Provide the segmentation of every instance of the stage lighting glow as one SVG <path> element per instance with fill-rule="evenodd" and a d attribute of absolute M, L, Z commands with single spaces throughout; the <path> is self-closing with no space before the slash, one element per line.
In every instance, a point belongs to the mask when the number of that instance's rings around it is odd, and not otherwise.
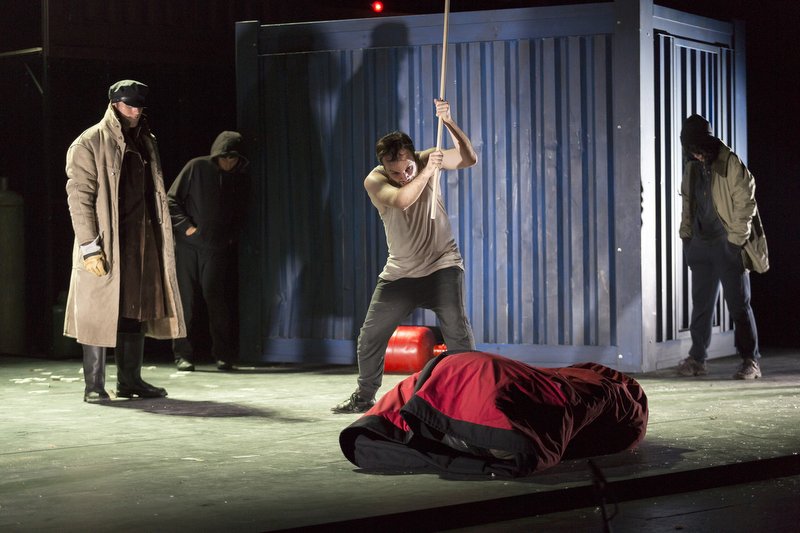
<path fill-rule="evenodd" d="M 373 12 L 378 13 L 382 12 L 384 8 L 384 4 L 380 1 L 376 1 L 371 4 L 371 7 L 373 11 Z"/>

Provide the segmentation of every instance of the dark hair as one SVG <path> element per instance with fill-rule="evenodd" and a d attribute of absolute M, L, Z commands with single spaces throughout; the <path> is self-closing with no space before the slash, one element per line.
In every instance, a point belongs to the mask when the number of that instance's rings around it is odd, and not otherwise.
<path fill-rule="evenodd" d="M 413 142 L 407 134 L 399 131 L 395 131 L 384 136 L 376 143 L 376 155 L 378 160 L 382 165 L 384 157 L 391 161 L 396 161 L 398 157 L 399 152 L 406 148 L 414 157 L 415 151 Z"/>

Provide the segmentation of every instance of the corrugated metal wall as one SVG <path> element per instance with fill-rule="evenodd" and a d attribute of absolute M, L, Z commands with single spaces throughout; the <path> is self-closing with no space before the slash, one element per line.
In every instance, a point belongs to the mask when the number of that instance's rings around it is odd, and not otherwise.
<path fill-rule="evenodd" d="M 466 266 L 466 299 L 477 343 L 499 344 L 606 345 L 613 343 L 614 322 L 612 233 L 613 229 L 610 106 L 610 35 L 596 35 L 450 43 L 448 50 L 447 97 L 454 107 L 455 118 L 470 137 L 480 158 L 477 166 L 464 171 L 443 173 L 441 189 Z M 355 339 L 387 252 L 382 225 L 363 188 L 363 178 L 376 163 L 373 150 L 375 140 L 394 128 L 409 132 L 419 149 L 435 145 L 436 123 L 432 101 L 439 91 L 441 44 L 399 46 L 263 55 L 258 62 L 263 93 L 261 113 L 265 143 L 266 209 L 266 297 L 269 302 L 265 323 L 267 339 Z M 417 311 L 408 323 L 435 325 L 433 312 Z M 402 39 L 402 27 L 384 27 Z"/>
<path fill-rule="evenodd" d="M 469 98 L 474 117 L 467 126 L 479 146 L 480 165 L 465 176 L 466 202 L 458 202 L 454 193 L 448 203 L 459 224 L 459 239 L 468 267 L 470 314 L 478 343 L 529 344 L 608 345 L 612 340 L 614 310 L 608 287 L 614 268 L 609 235 L 614 226 L 611 211 L 611 147 L 609 126 L 610 64 L 610 37 L 602 35 L 471 45 L 481 56 L 481 71 L 472 73 L 468 64 L 464 70 L 465 79 L 476 76 L 483 85 Z"/>
<path fill-rule="evenodd" d="M 609 37 L 599 36 L 461 44 L 450 47 L 452 68 L 447 93 L 458 123 L 468 132 L 480 158 L 476 168 L 443 174 L 442 193 L 466 264 L 467 304 L 477 342 L 508 344 L 598 344 L 611 342 L 611 305 L 607 283 L 613 270 L 609 231 L 613 224 L 609 174 Z M 264 104 L 270 151 L 266 174 L 269 178 L 268 212 L 271 240 L 268 279 L 278 280 L 268 321 L 270 336 L 350 339 L 356 334 L 387 252 L 382 225 L 363 188 L 363 179 L 376 162 L 372 151 L 376 139 L 394 128 L 409 132 L 419 149 L 435 144 L 436 124 L 432 99 L 438 92 L 440 46 L 419 46 L 404 50 L 374 49 L 267 56 L 262 63 L 262 75 L 270 79 Z M 429 311 L 416 317 L 414 322 L 436 323 Z"/>
<path fill-rule="evenodd" d="M 656 93 L 658 130 L 657 165 L 660 186 L 657 190 L 657 204 L 660 208 L 657 221 L 659 266 L 658 279 L 658 341 L 667 341 L 688 337 L 691 314 L 691 274 L 684 260 L 678 231 L 681 214 L 680 186 L 684 162 L 679 137 L 683 119 L 696 112 L 709 120 L 716 135 L 736 151 L 736 124 L 734 52 L 729 44 L 710 44 L 682 38 L 666 33 L 656 35 L 655 45 L 657 78 Z M 721 288 L 717 303 L 714 327 L 714 332 L 724 332 L 732 329 Z"/>
<path fill-rule="evenodd" d="M 731 129 L 734 110 L 744 108 L 731 77 L 730 25 L 653 6 L 649 0 L 617 0 L 611 3 L 451 14 L 446 97 L 453 105 L 455 118 L 471 138 L 480 159 L 475 168 L 443 174 L 441 191 L 466 265 L 466 300 L 478 347 L 538 364 L 561 365 L 589 359 L 627 370 L 647 370 L 678 357 L 688 314 L 686 273 L 677 243 L 677 195 L 680 178 L 679 124 L 689 110 L 713 110 L 713 124 Z M 376 162 L 372 151 L 376 139 L 395 128 L 409 132 L 419 149 L 435 145 L 436 125 L 432 101 L 439 91 L 442 17 L 424 16 L 268 26 L 241 22 L 237 27 L 237 84 L 240 128 L 253 143 L 253 171 L 263 179 L 255 188 L 251 217 L 264 223 L 248 229 L 242 256 L 242 358 L 272 361 L 354 362 L 357 335 L 386 252 L 382 225 L 363 188 L 363 179 Z M 418 310 L 407 323 L 435 325 L 433 313 Z"/>

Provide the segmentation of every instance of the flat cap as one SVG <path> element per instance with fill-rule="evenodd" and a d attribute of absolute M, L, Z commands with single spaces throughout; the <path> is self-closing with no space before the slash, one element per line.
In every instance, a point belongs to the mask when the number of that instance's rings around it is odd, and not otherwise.
<path fill-rule="evenodd" d="M 140 108 L 145 106 L 145 99 L 149 90 L 147 85 L 134 80 L 121 80 L 110 86 L 108 95 L 111 102 L 122 102 L 132 107 Z"/>

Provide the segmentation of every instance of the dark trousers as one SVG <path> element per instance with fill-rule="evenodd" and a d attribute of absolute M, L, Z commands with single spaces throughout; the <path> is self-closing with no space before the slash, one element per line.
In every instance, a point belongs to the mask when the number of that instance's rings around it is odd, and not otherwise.
<path fill-rule="evenodd" d="M 710 343 L 715 304 L 718 298 L 720 282 L 723 288 L 725 301 L 734 324 L 734 334 L 735 346 L 739 355 L 743 358 L 760 359 L 758 336 L 754 315 L 750 304 L 751 296 L 749 274 L 743 265 L 741 249 L 729 243 L 725 238 L 711 242 L 695 238 L 688 241 L 684 246 L 684 254 L 691 270 L 692 290 L 692 312 L 690 328 L 692 343 L 689 355 L 699 361 L 704 361 L 707 357 L 707 350 Z"/>
<path fill-rule="evenodd" d="M 195 299 L 199 294 L 206 303 L 212 347 L 212 354 L 215 359 L 230 362 L 236 357 L 236 339 L 231 301 L 236 301 L 231 291 L 236 289 L 228 286 L 228 281 L 232 274 L 231 269 L 233 249 L 214 250 L 197 247 L 178 242 L 176 246 L 176 268 L 181 301 L 187 330 L 187 337 L 173 340 L 173 351 L 176 358 L 182 357 L 192 362 L 194 354 L 192 343 L 192 335 L 195 324 Z"/>
<path fill-rule="evenodd" d="M 359 370 L 358 387 L 359 396 L 371 399 L 381 386 L 384 366 L 384 358 L 388 342 L 398 325 L 416 308 L 426 308 L 435 312 L 448 350 L 474 350 L 475 346 L 471 327 L 465 312 L 463 296 L 463 271 L 455 267 L 440 270 L 421 278 L 404 278 L 393 281 L 378 280 L 358 340 L 357 349 Z"/>

